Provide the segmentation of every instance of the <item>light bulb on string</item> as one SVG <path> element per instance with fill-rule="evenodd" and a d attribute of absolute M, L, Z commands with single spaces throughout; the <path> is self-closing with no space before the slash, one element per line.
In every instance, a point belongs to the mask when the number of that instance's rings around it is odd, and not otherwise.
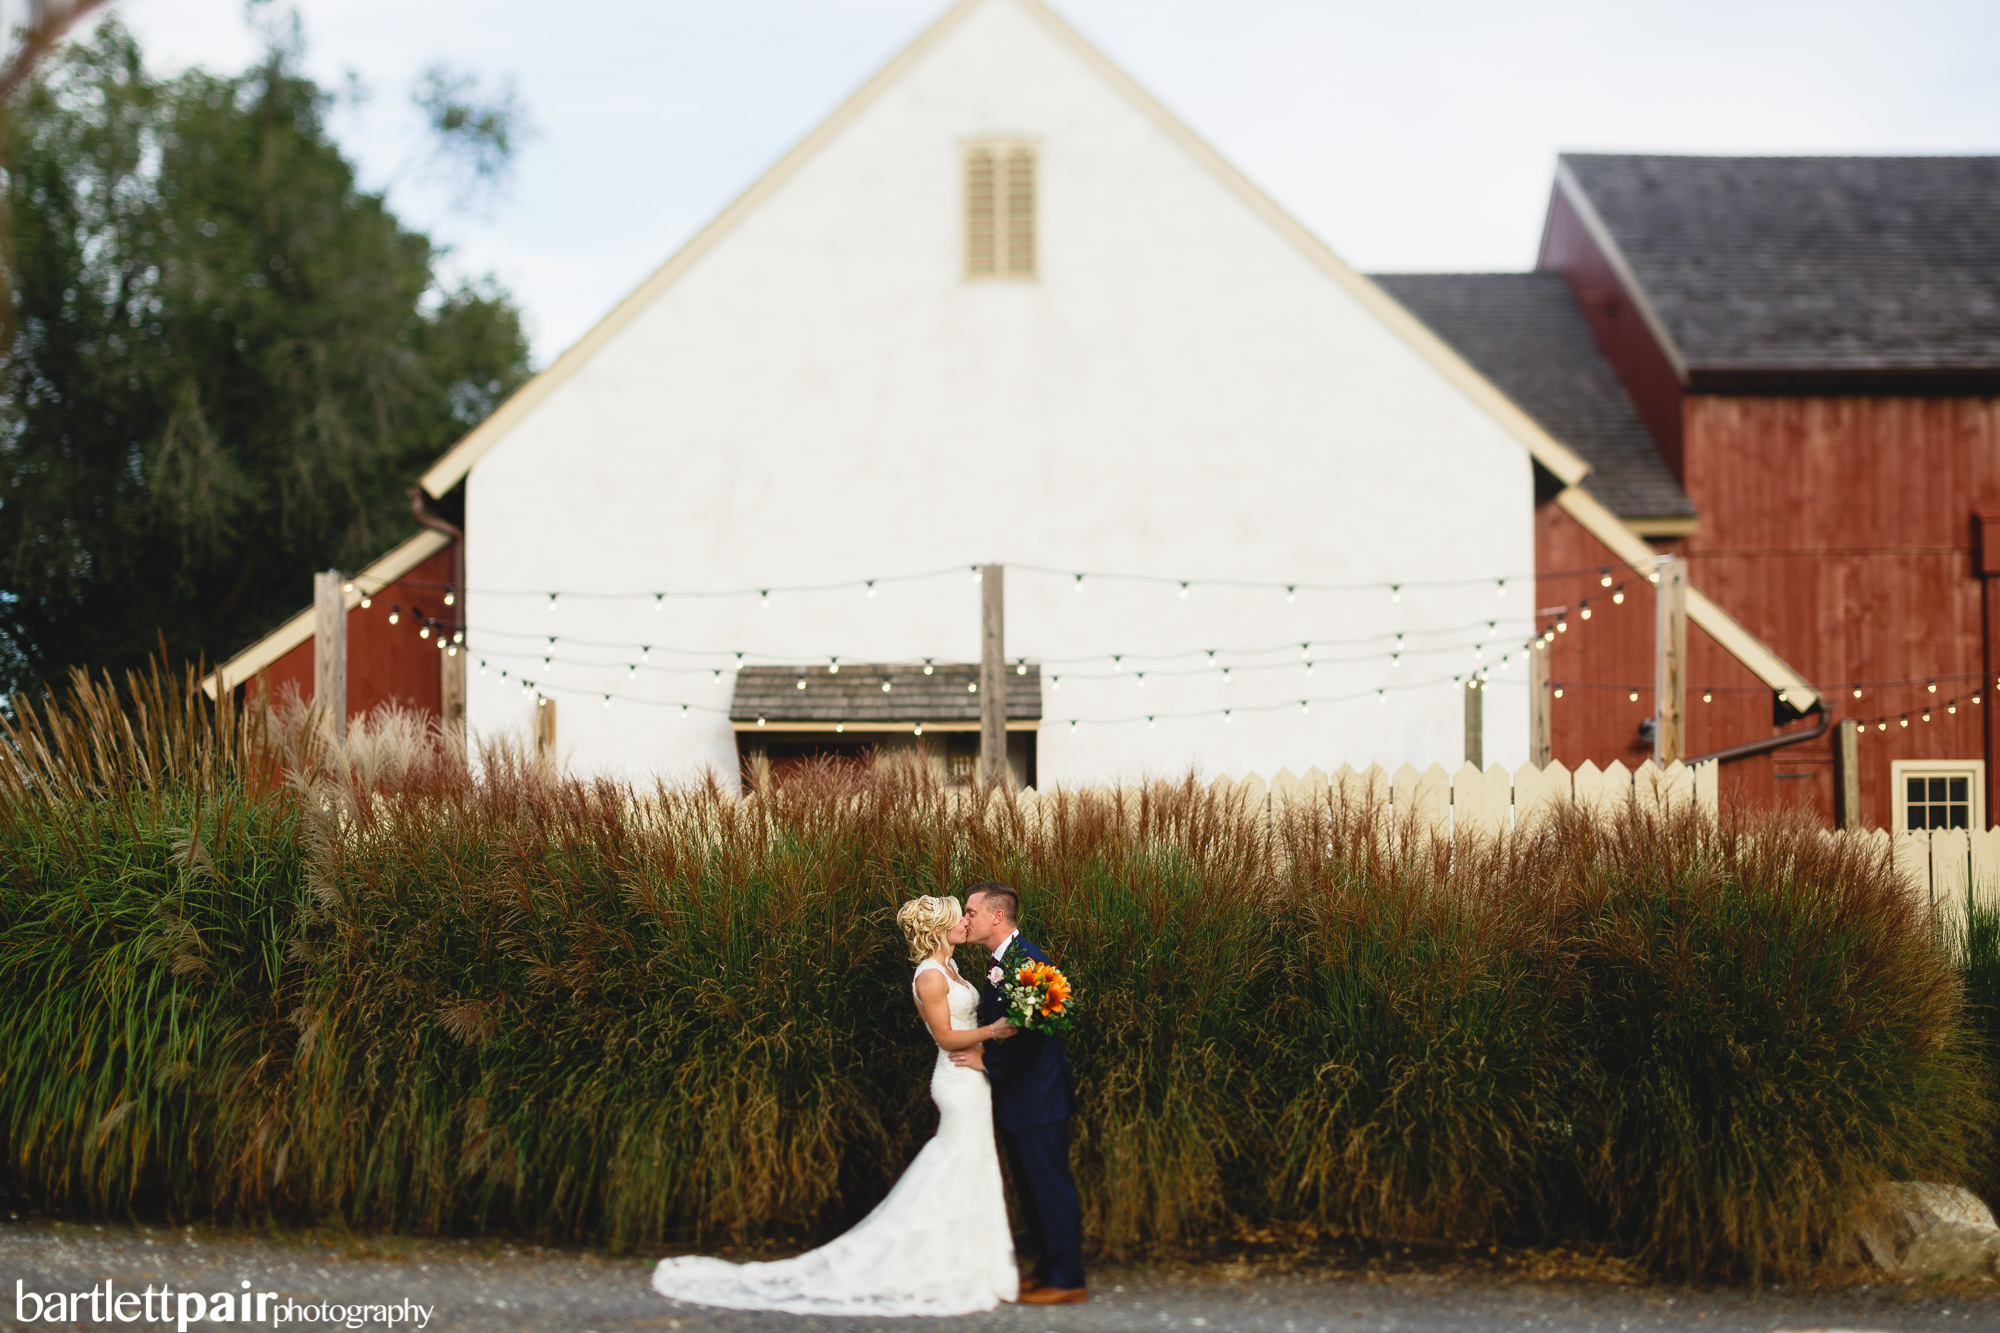
<path fill-rule="evenodd" d="M 558 594 L 552 591 L 549 595 L 548 609 L 552 612 L 557 609 L 558 599 Z"/>
<path fill-rule="evenodd" d="M 431 631 L 429 625 L 427 624 L 419 628 L 419 638 L 425 640 L 430 639 Z"/>
<path fill-rule="evenodd" d="M 1188 598 L 1190 586 L 1187 581 L 1181 581 L 1179 587 L 1179 597 L 1184 600 Z"/>
<path fill-rule="evenodd" d="M 465 632 L 462 628 L 453 632 L 452 639 L 452 643 L 462 645 L 465 641 Z"/>
<path fill-rule="evenodd" d="M 447 590 L 443 596 L 443 604 L 448 607 L 455 605 L 456 598 L 454 592 Z"/>
<path fill-rule="evenodd" d="M 969 567 L 972 581 L 977 583 L 982 581 L 982 575 L 979 566 L 975 565 Z"/>
<path fill-rule="evenodd" d="M 1378 688 L 1376 692 L 1378 704 L 1382 705 L 1386 705 L 1386 689 Z"/>
<path fill-rule="evenodd" d="M 1613 582 L 1611 573 L 1608 567 L 1600 569 L 1600 577 L 1599 582 L 1602 587 L 1611 587 Z"/>
<path fill-rule="evenodd" d="M 1949 700 L 1947 703 L 1947 713 L 1951 715 L 1955 715 L 1957 711 L 1956 700 Z"/>
<path fill-rule="evenodd" d="M 1313 663 L 1308 659 L 1304 665 L 1305 674 L 1310 678 L 1314 673 Z"/>
<path fill-rule="evenodd" d="M 1613 604 L 1623 604 L 1625 597 L 1623 586 L 1620 584 L 1615 588 L 1612 598 Z"/>
<path fill-rule="evenodd" d="M 1155 729 L 1155 721 L 1154 717 L 1149 715 L 1147 718 L 1148 726 L 1149 730 Z"/>
<path fill-rule="evenodd" d="M 610 708 L 612 696 L 607 692 L 603 697 L 603 707 L 608 710 Z"/>
<path fill-rule="evenodd" d="M 1712 703 L 1712 692 L 1708 691 L 1704 691 L 1701 697 L 1703 704 Z"/>
<path fill-rule="evenodd" d="M 1930 679 L 1927 686 L 1927 691 L 1933 694 L 1937 692 L 1937 685 L 1935 679 Z"/>
<path fill-rule="evenodd" d="M 1051 686 L 1052 690 L 1060 690 L 1060 676 L 1051 676 Z"/>
<path fill-rule="evenodd" d="M 923 723 L 919 722 L 914 725 L 913 734 L 920 737 L 923 735 Z"/>
<path fill-rule="evenodd" d="M 1016 674 L 1024 677 L 1027 673 L 1027 664 L 1025 658 L 1017 659 Z"/>
<path fill-rule="evenodd" d="M 1400 603 L 1400 585 L 1395 583 L 1389 584 L 1390 590 L 1390 601 L 1393 603 Z"/>
<path fill-rule="evenodd" d="M 1083 590 L 1084 575 L 1080 573 L 1075 575 L 1073 587 L 1075 592 L 1080 594 Z M 1073 725 L 1072 730 L 1075 730 Z"/>
<path fill-rule="evenodd" d="M 1078 729 L 1078 725 L 1076 720 L 1072 719 L 1070 722 L 1069 727 L 1071 734 L 1076 734 Z"/>
<path fill-rule="evenodd" d="M 839 670 L 839 661 L 837 657 L 830 657 L 828 671 L 829 674 L 838 674 Z"/>
<path fill-rule="evenodd" d="M 1295 585 L 1286 585 L 1286 602 L 1289 604 L 1295 604 L 1296 600 L 1296 589 Z"/>
<path fill-rule="evenodd" d="M 364 594 L 360 600 L 359 605 L 361 609 L 369 609 L 372 605 L 372 598 L 368 595 Z"/>
<path fill-rule="evenodd" d="M 1878 731 L 1886 731 L 1887 727 L 1887 723 L 1886 718 L 1880 718 L 1877 723 Z"/>
<path fill-rule="evenodd" d="M 767 609 L 770 605 L 770 590 L 760 590 L 760 606 Z"/>
<path fill-rule="evenodd" d="M 743 669 L 745 661 L 745 654 L 738 651 L 735 655 L 734 669 L 739 672 Z"/>
<path fill-rule="evenodd" d="M 1145 681 L 1145 673 L 1141 671 L 1136 674 L 1137 686 L 1143 688 Z"/>
<path fill-rule="evenodd" d="M 1566 618 L 1559 618 L 1555 628 L 1558 633 L 1566 633 L 1568 626 Z"/>
<path fill-rule="evenodd" d="M 1233 720 L 1231 710 L 1227 709 L 1223 709 L 1223 718 L 1225 723 L 1229 723 Z"/>
<path fill-rule="evenodd" d="M 1122 671 L 1122 659 L 1121 655 L 1114 654 L 1111 658 L 1114 672 L 1118 672 Z"/>
<path fill-rule="evenodd" d="M 927 657 L 924 661 L 923 675 L 929 676 L 934 673 L 934 668 L 933 659 Z"/>
<path fill-rule="evenodd" d="M 967 690 L 968 693 L 978 693 L 978 683 L 975 681 L 968 683 Z"/>
<path fill-rule="evenodd" d="M 1231 669 L 1225 666 L 1222 670 L 1222 683 L 1227 684 L 1231 678 Z"/>
<path fill-rule="evenodd" d="M 1899 725 L 1904 728 L 1907 728 L 1909 724 L 1909 719 L 1907 713 L 1901 715 Z"/>
<path fill-rule="evenodd" d="M 1587 600 L 1580 603 L 1579 610 L 1580 619 L 1587 622 L 1593 614 Z"/>
<path fill-rule="evenodd" d="M 1921 720 L 1926 723 L 1930 723 L 1931 719 L 1930 709 L 1927 707 L 1922 711 Z"/>
<path fill-rule="evenodd" d="M 1639 698 L 1639 692 L 1635 690 L 1628 691 L 1628 702 L 1637 702 Z"/>
<path fill-rule="evenodd" d="M 1562 687 L 1556 687 L 1553 691 L 1553 696 L 1558 699 L 1563 697 L 1564 691 Z"/>
<path fill-rule="evenodd" d="M 1400 653 L 1392 652 L 1391 657 L 1391 663 L 1392 669 L 1400 669 Z"/>
<path fill-rule="evenodd" d="M 1496 596 L 1503 597 L 1506 595 L 1505 578 L 1497 580 L 1496 587 Z"/>
<path fill-rule="evenodd" d="M 1310 710 L 1309 705 L 1309 701 L 1301 700 L 1301 714 L 1309 714 Z"/>
<path fill-rule="evenodd" d="M 399 606 L 393 608 L 388 618 L 388 623 L 393 626 L 400 622 L 401 614 L 401 610 Z"/>
<path fill-rule="evenodd" d="M 653 609 L 656 613 L 664 610 L 664 593 L 655 593 L 655 603 Z"/>
<path fill-rule="evenodd" d="M 807 688 L 807 680 L 802 676 L 795 681 L 795 690 L 802 691 Z"/>
<path fill-rule="evenodd" d="M 487 675 L 487 663 L 482 659 L 479 663 L 479 675 L 483 677 Z"/>
<path fill-rule="evenodd" d="M 889 679 L 884 679 L 881 684 L 881 692 L 888 693 L 892 691 L 892 683 Z"/>
<path fill-rule="evenodd" d="M 1309 658 L 1310 652 L 1310 642 L 1301 643 L 1302 658 Z"/>
<path fill-rule="evenodd" d="M 342 590 L 344 593 L 353 591 L 354 585 L 351 580 L 344 580 L 342 586 Z"/>
<path fill-rule="evenodd" d="M 1852 689 L 1852 697 L 1857 700 L 1863 698 L 1863 691 L 1861 687 L 1857 686 Z"/>
<path fill-rule="evenodd" d="M 866 594 L 868 598 L 873 599 L 876 597 L 876 593 L 875 580 L 871 579 L 865 582 Z"/>

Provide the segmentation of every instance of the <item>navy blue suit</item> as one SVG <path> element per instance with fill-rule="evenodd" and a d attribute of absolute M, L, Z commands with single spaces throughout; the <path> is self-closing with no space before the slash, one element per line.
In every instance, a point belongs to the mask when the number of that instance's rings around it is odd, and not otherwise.
<path fill-rule="evenodd" d="M 985 1042 L 984 1063 L 993 1094 L 994 1120 L 1019 1193 L 1030 1248 L 1038 1254 L 1034 1276 L 1051 1287 L 1074 1288 L 1085 1286 L 1080 1250 L 1080 1204 L 1068 1161 L 1068 1120 L 1074 1109 L 1074 1082 L 1067 1055 L 1058 1036 L 1024 1030 L 1011 1038 Z M 1049 963 L 1047 956 L 1025 936 L 1016 934 L 997 964 L 1010 971 L 1028 960 Z M 982 1025 L 999 1020 L 1005 1013 L 1004 997 L 982 977 L 979 1017 Z"/>

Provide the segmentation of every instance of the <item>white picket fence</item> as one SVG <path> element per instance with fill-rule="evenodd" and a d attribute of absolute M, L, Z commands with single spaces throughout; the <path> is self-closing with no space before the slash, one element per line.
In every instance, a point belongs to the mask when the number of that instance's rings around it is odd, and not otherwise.
<path fill-rule="evenodd" d="M 1713 762 L 1690 767 L 1677 761 L 1662 767 L 1649 761 L 1631 769 L 1616 761 L 1603 770 L 1588 760 L 1573 772 L 1558 762 L 1539 768 L 1529 763 L 1511 773 L 1497 764 L 1482 771 L 1467 763 L 1452 773 L 1435 764 L 1421 771 L 1406 762 L 1392 773 L 1375 764 L 1359 770 L 1343 765 L 1329 775 L 1313 767 L 1300 777 L 1282 769 L 1268 781 L 1254 773 L 1239 779 L 1217 778 L 1216 790 L 1242 790 L 1249 801 L 1316 800 L 1336 789 L 1351 800 L 1387 802 L 1400 828 L 1408 821 L 1451 835 L 1506 831 L 1520 826 L 1539 809 L 1569 800 L 1592 806 L 1626 802 L 1635 795 L 1643 802 L 1665 805 L 1687 802 L 1712 815 L 1717 811 L 1717 767 Z"/>
<path fill-rule="evenodd" d="M 1962 930 L 1969 905 L 2000 906 L 2000 826 L 1987 830 L 1940 830 L 1893 835 L 1883 830 L 1845 835 L 1865 838 L 1878 847 L 1889 846 L 1896 865 L 1917 893 L 1926 897 L 1947 929 Z"/>

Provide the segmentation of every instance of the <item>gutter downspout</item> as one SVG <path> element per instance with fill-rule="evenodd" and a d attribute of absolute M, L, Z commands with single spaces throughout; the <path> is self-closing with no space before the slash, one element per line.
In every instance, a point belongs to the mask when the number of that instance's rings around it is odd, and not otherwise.
<path fill-rule="evenodd" d="M 1803 731 L 1787 733 L 1743 744 L 1691 758 L 1684 761 L 1688 766 L 1710 761 L 1726 764 L 1822 737 L 1832 728 L 1833 719 L 1830 711 L 1822 709 L 1819 722 L 1813 727 Z"/>

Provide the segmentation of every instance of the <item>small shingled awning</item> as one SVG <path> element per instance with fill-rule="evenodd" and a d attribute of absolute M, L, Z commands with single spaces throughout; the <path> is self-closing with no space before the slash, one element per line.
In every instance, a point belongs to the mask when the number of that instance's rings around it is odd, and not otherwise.
<path fill-rule="evenodd" d="M 822 663 L 808 666 L 764 665 L 742 667 L 737 673 L 730 713 L 735 730 L 912 732 L 918 726 L 937 731 L 977 731 L 981 722 L 977 664 L 938 664 Z M 1034 663 L 1015 663 L 1007 665 L 1006 724 L 1009 731 L 1038 731 L 1042 712 L 1040 667 Z"/>

